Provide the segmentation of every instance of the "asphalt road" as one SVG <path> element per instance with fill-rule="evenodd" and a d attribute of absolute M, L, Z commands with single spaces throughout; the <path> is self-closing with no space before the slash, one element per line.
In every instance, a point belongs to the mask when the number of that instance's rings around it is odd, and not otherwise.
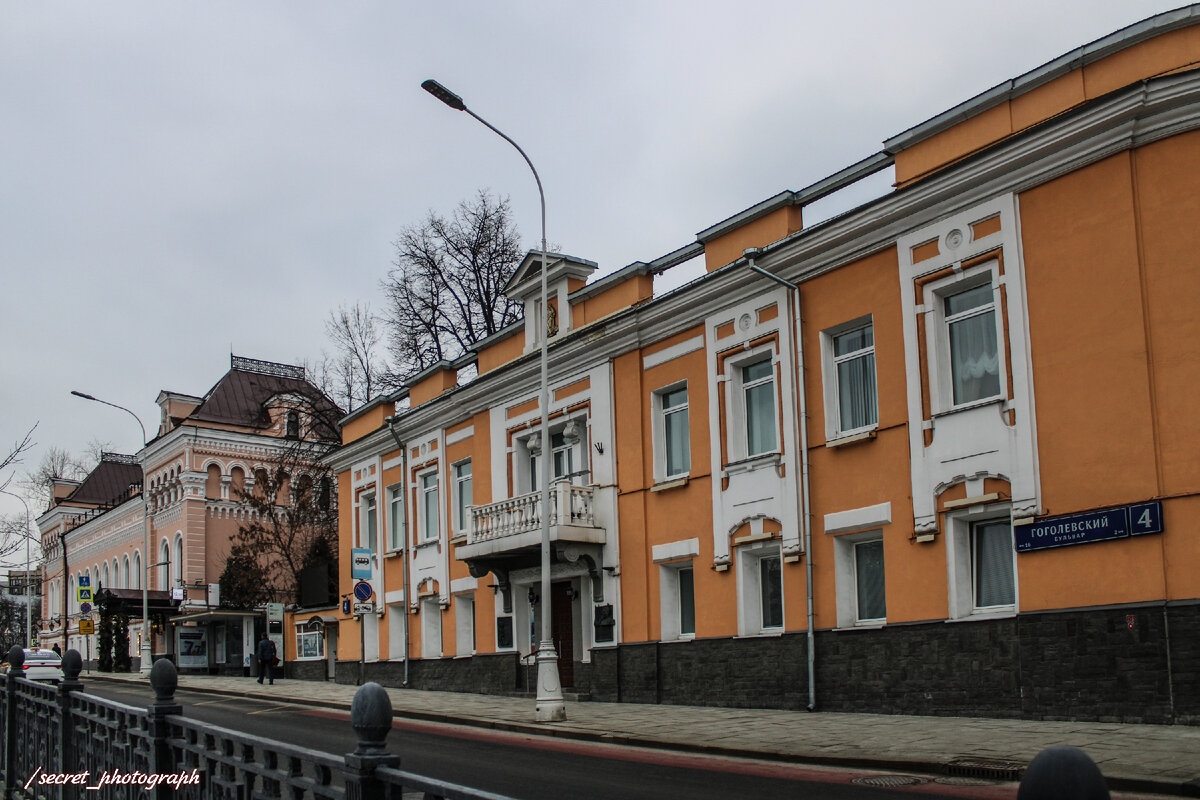
<path fill-rule="evenodd" d="M 402 769 L 519 798 L 592 798 L 649 799 L 808 798 L 1014 798 L 1016 784 L 965 786 L 936 782 L 928 775 L 921 784 L 901 789 L 883 789 L 851 782 L 856 779 L 895 780 L 889 774 L 690 754 L 497 731 L 482 728 L 397 719 L 388 740 L 389 751 L 402 755 Z M 352 752 L 358 743 L 346 712 L 254 699 L 181 691 L 176 694 L 186 716 L 245 733 L 339 755 Z M 149 688 L 92 683 L 87 692 L 143 708 L 153 699 Z"/>

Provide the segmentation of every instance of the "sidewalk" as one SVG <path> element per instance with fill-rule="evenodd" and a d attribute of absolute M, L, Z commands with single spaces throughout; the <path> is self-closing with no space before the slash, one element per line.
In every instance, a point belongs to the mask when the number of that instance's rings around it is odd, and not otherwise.
<path fill-rule="evenodd" d="M 1100 767 L 1112 790 L 1200 796 L 1200 727 L 882 715 L 589 702 L 567 702 L 567 722 L 547 724 L 533 723 L 533 699 L 391 688 L 387 689 L 397 716 L 545 735 L 664 748 L 684 751 L 809 763 L 943 773 L 948 762 L 963 758 L 1027 764 L 1044 748 L 1062 743 L 1083 749 Z M 273 686 L 261 686 L 252 678 L 184 675 L 179 677 L 179 689 L 274 699 L 285 702 L 348 709 L 357 687 L 298 680 L 280 680 Z M 95 680 L 149 684 L 140 674 L 81 674 L 85 688 Z"/>

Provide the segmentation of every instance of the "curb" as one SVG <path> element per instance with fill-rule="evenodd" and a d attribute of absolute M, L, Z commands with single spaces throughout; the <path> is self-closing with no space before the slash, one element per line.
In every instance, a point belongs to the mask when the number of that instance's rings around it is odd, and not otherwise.
<path fill-rule="evenodd" d="M 416 710 L 394 709 L 392 716 L 430 722 L 459 725 L 522 734 L 695 754 L 786 763 L 942 775 L 948 774 L 946 762 L 791 754 L 748 750 L 710 745 L 642 739 L 634 736 L 599 733 L 588 729 L 559 727 Z M 1200 777 L 1188 782 L 1174 783 L 1149 779 L 1112 777 L 1105 775 L 1109 791 L 1138 792 L 1178 796 L 1200 796 Z M 181 685 L 180 690 L 231 697 L 242 697 L 262 700 L 270 698 L 256 692 Z M 350 711 L 350 703 L 304 698 L 288 697 L 277 699 L 282 703 Z M 92 675 L 89 679 L 111 684 L 142 684 L 142 681 Z"/>

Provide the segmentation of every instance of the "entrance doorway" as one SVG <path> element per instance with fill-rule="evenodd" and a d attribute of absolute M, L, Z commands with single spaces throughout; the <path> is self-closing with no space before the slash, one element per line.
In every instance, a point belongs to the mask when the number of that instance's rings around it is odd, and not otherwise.
<path fill-rule="evenodd" d="M 558 667 L 561 685 L 565 687 L 574 687 L 573 666 L 574 662 L 573 653 L 574 634 L 573 627 L 573 603 L 571 597 L 571 582 L 558 582 L 551 585 L 552 609 L 552 636 L 558 656 Z"/>

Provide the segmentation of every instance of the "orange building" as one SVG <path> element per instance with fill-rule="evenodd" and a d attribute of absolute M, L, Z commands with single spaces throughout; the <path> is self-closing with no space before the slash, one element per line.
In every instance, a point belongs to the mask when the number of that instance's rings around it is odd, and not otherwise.
<path fill-rule="evenodd" d="M 552 468 L 552 615 L 564 686 L 597 699 L 890 712 L 1197 722 L 1200 718 L 1200 416 L 1200 267 L 1200 189 L 1200 5 L 1147 19 L 1018 76 L 886 141 L 881 152 L 803 190 L 783 192 L 700 233 L 691 245 L 588 284 L 594 263 L 554 253 L 548 266 L 552 325 L 539 325 L 539 254 L 529 255 L 506 291 L 526 304 L 525 319 L 343 420 L 343 447 L 332 456 L 340 480 L 342 592 L 351 592 L 354 549 L 373 604 L 341 619 L 338 680 L 503 693 L 529 688 L 540 588 L 537 471 Z M 803 207 L 876 172 L 894 169 L 893 191 L 832 219 L 804 227 Z M 549 337 L 551 454 L 540 452 L 537 353 L 543 330 Z M 704 258 L 707 275 L 663 296 L 652 295 L 652 276 L 692 258 Z"/>
<path fill-rule="evenodd" d="M 182 669 L 227 671 L 238 675 L 251 666 L 254 644 L 268 625 L 263 609 L 234 609 L 222 604 L 218 587 L 233 536 L 251 513 L 240 493 L 251 490 L 297 441 L 335 443 L 340 409 L 305 378 L 305 368 L 232 356 L 230 369 L 203 397 L 162 390 L 159 395 L 160 425 L 154 438 L 136 455 L 106 454 L 83 482 L 56 480 L 50 507 L 37 521 L 46 558 L 42 591 L 45 625 L 40 635 L 43 647 L 75 648 L 86 658 L 96 659 L 98 634 L 80 633 L 80 620 L 94 620 L 96 599 L 121 607 L 129 617 L 130 652 L 134 671 L 140 667 L 143 578 L 148 592 L 153 658 L 171 656 Z M 281 656 L 293 658 L 295 637 L 275 631 Z M 78 594 L 81 586 L 90 588 L 94 599 L 85 606 Z M 292 480 L 304 480 L 305 465 L 299 463 Z M 145 554 L 143 524 L 148 525 L 149 552 Z M 279 505 L 286 508 L 290 499 L 280 496 Z"/>

